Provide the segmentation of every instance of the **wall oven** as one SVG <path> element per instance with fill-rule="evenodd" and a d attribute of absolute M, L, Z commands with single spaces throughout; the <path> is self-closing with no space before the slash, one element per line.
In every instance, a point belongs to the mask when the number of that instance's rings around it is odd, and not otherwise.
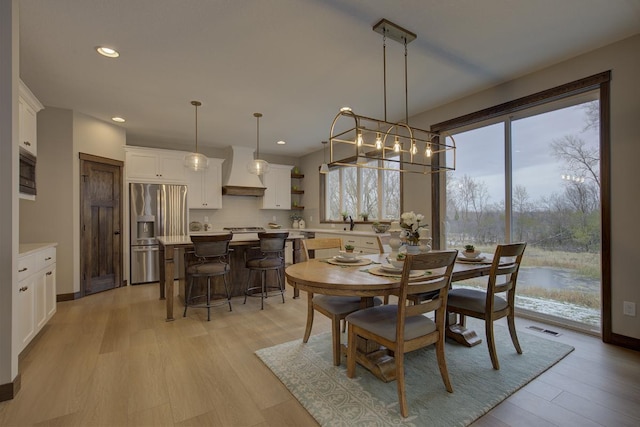
<path fill-rule="evenodd" d="M 20 149 L 19 160 L 19 192 L 25 194 L 32 195 L 36 195 L 36 157 L 30 153 L 23 149 Z"/>

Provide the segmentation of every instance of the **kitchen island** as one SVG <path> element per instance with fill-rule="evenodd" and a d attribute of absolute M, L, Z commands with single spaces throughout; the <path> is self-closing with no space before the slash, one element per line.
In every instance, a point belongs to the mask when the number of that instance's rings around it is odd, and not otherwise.
<path fill-rule="evenodd" d="M 159 282 L 160 299 L 166 299 L 166 321 L 174 320 L 173 316 L 175 264 L 176 249 L 182 248 L 188 251 L 194 246 L 189 236 L 158 236 L 159 248 L 160 269 Z M 230 261 L 231 269 L 230 282 L 232 296 L 239 296 L 244 294 L 249 272 L 245 266 L 245 260 L 253 256 L 259 256 L 259 242 L 258 233 L 245 233 L 241 234 L 234 234 L 230 244 Z M 299 234 L 290 234 L 287 240 L 292 243 L 293 250 L 292 263 L 301 261 L 300 240 L 305 237 Z M 198 233 L 198 235 L 206 235 L 227 234 L 223 232 L 211 232 L 207 233 Z M 183 287 L 185 279 L 180 279 Z M 298 297 L 297 289 L 293 296 Z M 275 232 L 280 230 L 272 230 Z"/>

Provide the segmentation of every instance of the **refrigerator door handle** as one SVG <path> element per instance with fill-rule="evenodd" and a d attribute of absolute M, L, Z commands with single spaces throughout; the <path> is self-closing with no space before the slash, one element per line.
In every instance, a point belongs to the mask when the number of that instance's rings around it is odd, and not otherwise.
<path fill-rule="evenodd" d="M 159 247 L 155 246 L 151 247 L 132 247 L 132 252 L 144 252 L 159 251 Z"/>

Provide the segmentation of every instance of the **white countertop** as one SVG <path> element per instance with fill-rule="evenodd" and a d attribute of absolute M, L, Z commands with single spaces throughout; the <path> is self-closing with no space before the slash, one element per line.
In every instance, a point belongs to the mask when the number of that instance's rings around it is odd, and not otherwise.
<path fill-rule="evenodd" d="M 56 247 L 58 243 L 20 243 L 19 246 L 19 256 L 26 256 L 39 251 L 45 249 L 52 247 Z"/>

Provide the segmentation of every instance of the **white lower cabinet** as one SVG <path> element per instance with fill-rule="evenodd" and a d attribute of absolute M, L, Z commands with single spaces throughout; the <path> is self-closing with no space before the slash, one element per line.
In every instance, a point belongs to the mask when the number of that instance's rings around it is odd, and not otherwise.
<path fill-rule="evenodd" d="M 16 343 L 18 353 L 22 351 L 56 312 L 56 247 L 48 247 L 20 257 L 18 261 L 18 281 L 15 294 L 17 311 L 15 315 Z"/>
<path fill-rule="evenodd" d="M 343 246 L 350 245 L 354 246 L 354 251 L 358 253 L 369 254 L 376 254 L 380 253 L 380 244 L 378 241 L 378 236 L 355 235 L 347 232 L 343 233 L 316 233 L 315 238 L 330 238 L 341 237 Z"/>

